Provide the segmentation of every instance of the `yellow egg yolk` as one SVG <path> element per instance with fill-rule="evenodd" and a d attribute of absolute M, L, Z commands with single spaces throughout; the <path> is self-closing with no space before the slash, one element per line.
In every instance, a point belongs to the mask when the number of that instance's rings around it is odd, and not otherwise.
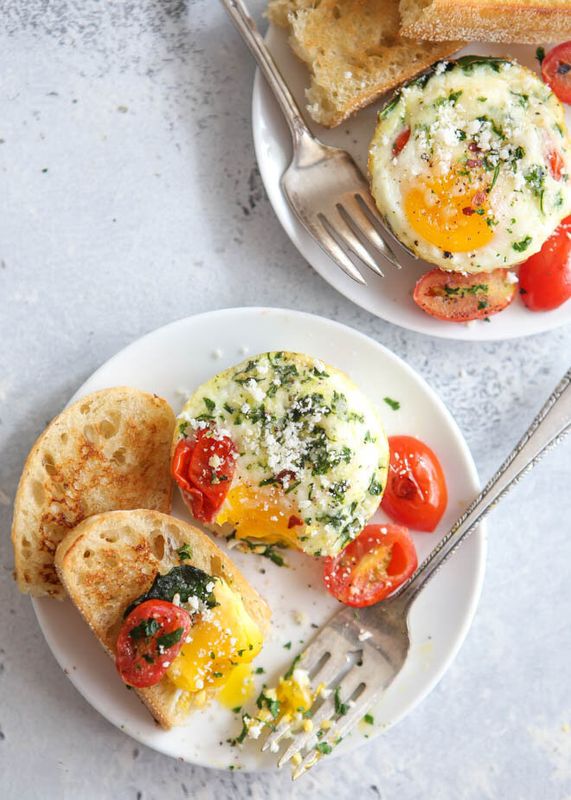
<path fill-rule="evenodd" d="M 292 677 L 290 678 L 280 678 L 278 686 L 276 688 L 276 696 L 280 703 L 280 717 L 286 714 L 293 715 L 297 710 L 302 712 L 311 708 L 315 698 L 315 693 L 313 693 L 309 682 L 300 682 Z"/>
<path fill-rule="evenodd" d="M 225 682 L 217 696 L 217 701 L 227 708 L 234 709 L 241 706 L 253 696 L 255 689 L 254 681 L 252 675 L 252 667 L 250 663 L 242 663 L 234 667 L 228 675 Z"/>
<path fill-rule="evenodd" d="M 292 525 L 291 522 L 302 521 L 281 487 L 263 487 L 263 489 L 253 488 L 243 484 L 239 484 L 230 490 L 220 512 L 214 521 L 219 525 L 230 524 L 235 527 L 237 539 L 260 539 L 268 543 L 283 543 L 296 548 L 299 534 L 304 531 L 305 525 Z"/>
<path fill-rule="evenodd" d="M 204 689 L 220 688 L 228 681 L 232 672 L 238 665 L 249 664 L 261 650 L 263 641 L 260 629 L 248 613 L 240 596 L 231 590 L 227 583 L 221 579 L 216 579 L 214 595 L 218 605 L 202 614 L 191 628 L 189 636 L 190 640 L 184 644 L 179 654 L 167 670 L 167 676 L 178 688 L 191 692 L 198 692 Z"/>
<path fill-rule="evenodd" d="M 489 208 L 488 195 L 476 181 L 470 183 L 466 178 L 455 173 L 420 181 L 407 192 L 405 199 L 405 213 L 413 229 L 426 241 L 447 252 L 456 253 L 472 251 L 484 246 L 492 240 L 494 233 L 486 221 Z"/>

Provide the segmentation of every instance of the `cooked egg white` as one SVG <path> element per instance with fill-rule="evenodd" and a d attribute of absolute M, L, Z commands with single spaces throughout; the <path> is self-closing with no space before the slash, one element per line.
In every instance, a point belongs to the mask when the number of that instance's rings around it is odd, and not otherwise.
<path fill-rule="evenodd" d="M 359 533 L 378 507 L 385 484 L 389 458 L 388 443 L 376 408 L 342 372 L 302 354 L 280 352 L 259 355 L 219 374 L 198 389 L 189 400 L 180 414 L 176 437 L 192 436 L 198 428 L 209 427 L 231 438 L 237 451 L 234 476 L 226 498 L 215 520 L 215 524 L 235 533 L 237 538 L 284 544 L 314 555 L 334 555 Z"/>
<path fill-rule="evenodd" d="M 472 273 L 515 265 L 538 251 L 562 219 L 571 212 L 571 148 L 562 105 L 548 87 L 529 70 L 511 61 L 478 57 L 466 57 L 455 62 L 440 62 L 428 73 L 403 87 L 381 112 L 368 157 L 372 191 L 379 210 L 398 239 L 414 253 L 446 270 Z"/>
<path fill-rule="evenodd" d="M 217 605 L 210 609 L 203 608 L 179 654 L 168 668 L 167 677 L 178 688 L 195 696 L 202 691 L 219 690 L 227 704 L 240 705 L 244 698 L 242 694 L 248 678 L 248 665 L 259 653 L 263 644 L 263 636 L 258 626 L 249 615 L 239 594 L 233 591 L 223 579 L 217 577 L 213 591 Z"/>

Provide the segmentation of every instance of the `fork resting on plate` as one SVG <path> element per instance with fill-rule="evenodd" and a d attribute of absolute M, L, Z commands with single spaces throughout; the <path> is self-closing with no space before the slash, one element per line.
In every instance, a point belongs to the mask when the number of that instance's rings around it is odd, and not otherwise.
<path fill-rule="evenodd" d="M 281 187 L 294 214 L 318 244 L 350 278 L 361 284 L 366 285 L 361 269 L 365 266 L 378 276 L 384 277 L 379 261 L 385 260 L 398 269 L 400 265 L 393 251 L 382 236 L 387 233 L 378 213 L 367 181 L 351 156 L 344 150 L 322 144 L 309 130 L 277 66 L 257 29 L 242 0 L 221 0 L 232 20 L 248 46 L 275 96 L 290 128 L 293 144 L 292 162 L 281 177 Z"/>

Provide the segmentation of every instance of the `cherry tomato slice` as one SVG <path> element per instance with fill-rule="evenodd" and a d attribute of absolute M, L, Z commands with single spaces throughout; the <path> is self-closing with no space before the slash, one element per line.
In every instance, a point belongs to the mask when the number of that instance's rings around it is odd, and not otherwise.
<path fill-rule="evenodd" d="M 401 152 L 404 148 L 408 142 L 410 138 L 411 132 L 410 128 L 405 128 L 398 134 L 394 142 L 392 147 L 392 151 L 393 157 L 397 157 Z"/>
<path fill-rule="evenodd" d="M 491 316 L 504 309 L 514 298 L 517 286 L 507 280 L 508 270 L 498 269 L 492 272 L 467 275 L 453 273 L 438 269 L 433 269 L 421 277 L 415 286 L 413 297 L 416 304 L 425 312 L 439 319 L 452 322 L 466 322 Z"/>
<path fill-rule="evenodd" d="M 559 306 L 571 297 L 571 215 L 561 222 L 555 231 L 546 241 L 539 252 L 531 257 L 521 265 L 519 273 L 520 283 L 520 293 L 524 303 L 531 311 L 544 311 L 551 310 Z"/>
<path fill-rule="evenodd" d="M 545 57 L 542 63 L 541 68 L 542 78 L 549 86 L 558 98 L 565 103 L 571 103 L 571 40 L 553 48 Z"/>
<path fill-rule="evenodd" d="M 123 622 L 116 644 L 116 667 L 124 682 L 136 688 L 143 688 L 155 685 L 161 680 L 167 669 L 178 654 L 190 630 L 191 620 L 189 613 L 183 609 L 167 601 L 152 599 L 141 603 L 133 609 Z"/>
<path fill-rule="evenodd" d="M 360 607 L 373 605 L 386 597 L 411 576 L 417 567 L 418 561 L 414 544 L 406 528 L 390 524 L 372 524 L 365 527 L 361 534 L 334 558 L 329 557 L 324 560 L 324 582 L 328 591 L 341 602 L 349 606 Z"/>
<path fill-rule="evenodd" d="M 171 467 L 173 477 L 181 489 L 185 500 L 195 518 L 205 522 L 212 522 L 223 503 L 231 484 L 235 469 L 235 449 L 230 437 L 218 434 L 214 429 L 202 429 L 197 432 L 195 439 L 181 439 L 176 446 Z"/>
<path fill-rule="evenodd" d="M 432 532 L 438 524 L 447 507 L 447 488 L 444 473 L 436 455 L 428 446 L 418 439 L 408 436 L 393 436 L 389 438 L 390 460 L 387 485 L 380 505 L 386 514 L 399 523 L 420 531 Z"/>

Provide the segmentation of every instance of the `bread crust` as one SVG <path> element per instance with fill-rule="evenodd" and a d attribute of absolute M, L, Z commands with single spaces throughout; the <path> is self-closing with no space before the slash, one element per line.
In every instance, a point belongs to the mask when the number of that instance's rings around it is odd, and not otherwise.
<path fill-rule="evenodd" d="M 115 387 L 87 395 L 61 412 L 48 426 L 35 442 L 26 460 L 15 499 L 12 529 L 16 577 L 21 591 L 37 596 L 50 596 L 62 599 L 64 594 L 54 567 L 55 550 L 67 531 L 90 515 L 111 510 L 146 507 L 168 512 L 171 506 L 170 449 L 175 422 L 174 412 L 163 398 L 128 387 Z"/>
<path fill-rule="evenodd" d="M 571 38 L 571 4 L 565 0 L 545 0 L 541 2 L 527 2 L 523 0 L 469 0 L 433 0 L 424 6 L 416 0 L 401 0 L 400 6 L 402 19 L 401 32 L 404 36 L 435 41 L 457 38 L 495 42 L 524 43 L 534 44 Z"/>
<path fill-rule="evenodd" d="M 399 34 L 398 0 L 277 0 L 273 0 L 268 7 L 268 17 L 276 24 L 288 27 L 290 34 L 289 42 L 294 52 L 307 66 L 311 74 L 311 85 L 306 91 L 308 113 L 315 121 L 327 127 L 335 127 L 359 110 L 369 105 L 390 89 L 420 73 L 434 62 L 451 54 L 464 45 L 461 41 L 432 43 L 408 40 Z"/>
<path fill-rule="evenodd" d="M 181 563 L 176 551 L 185 544 L 189 545 L 192 553 L 191 564 L 213 575 L 224 578 L 230 587 L 241 596 L 247 611 L 265 635 L 268 629 L 271 614 L 268 606 L 228 557 L 207 535 L 187 523 L 165 514 L 148 510 L 108 512 L 90 517 L 80 524 L 65 537 L 57 549 L 55 562 L 58 575 L 69 596 L 110 657 L 115 658 L 115 646 L 125 610 L 134 600 L 149 589 L 157 573 L 165 573 Z M 189 693 L 183 693 L 165 677 L 156 686 L 134 690 L 160 725 L 166 729 L 182 724 L 192 710 L 205 704 L 209 698 L 207 692 L 189 700 Z M 181 705 L 182 694 L 187 696 Z"/>

